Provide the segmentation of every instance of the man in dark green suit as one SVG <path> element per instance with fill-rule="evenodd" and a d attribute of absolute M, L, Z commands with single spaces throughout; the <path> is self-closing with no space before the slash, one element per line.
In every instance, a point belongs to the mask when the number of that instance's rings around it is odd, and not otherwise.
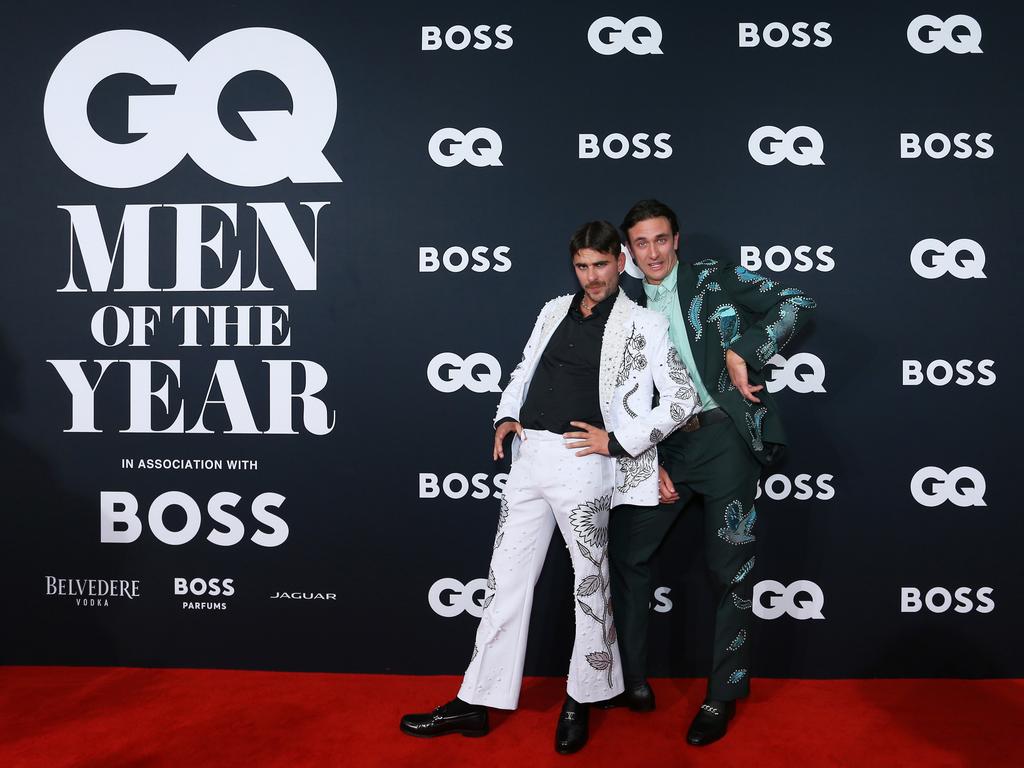
<path fill-rule="evenodd" d="M 641 303 L 668 316 L 670 336 L 699 393 L 704 410 L 659 444 L 661 505 L 655 507 L 621 506 L 612 511 L 609 529 L 612 597 L 627 690 L 610 703 L 641 711 L 654 709 L 654 696 L 646 680 L 647 634 L 651 586 L 650 561 L 687 502 L 699 496 L 704 506 L 704 551 L 714 584 L 716 608 L 713 659 L 706 699 L 688 729 L 687 742 L 700 747 L 724 736 L 737 699 L 749 695 L 749 627 L 751 619 L 756 516 L 754 501 L 761 468 L 776 459 L 785 441 L 778 410 L 764 386 L 764 368 L 802 326 L 816 303 L 798 289 L 790 288 L 738 266 L 710 259 L 686 264 L 678 262 L 678 222 L 673 210 L 653 199 L 634 204 L 620 226 L 637 265 L 645 276 Z"/>

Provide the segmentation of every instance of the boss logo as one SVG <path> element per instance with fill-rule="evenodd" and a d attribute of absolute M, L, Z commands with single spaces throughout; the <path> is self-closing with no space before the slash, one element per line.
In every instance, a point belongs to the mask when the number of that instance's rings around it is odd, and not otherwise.
<path fill-rule="evenodd" d="M 996 605 L 992 599 L 993 587 L 979 587 L 976 591 L 969 587 L 955 588 L 952 593 L 943 587 L 930 588 L 921 600 L 921 590 L 915 587 L 901 587 L 901 613 L 918 613 L 924 608 L 933 613 L 945 613 L 951 606 L 955 612 L 963 614 L 972 612 L 983 613 L 991 613 Z M 973 591 L 977 603 L 970 597 Z"/>
<path fill-rule="evenodd" d="M 478 618 L 482 616 L 484 600 L 488 582 L 482 578 L 475 579 L 466 584 L 452 578 L 442 578 L 435 582 L 431 587 L 428 593 L 428 602 L 433 611 L 440 616 L 447 618 L 453 618 L 464 612 Z"/>
<path fill-rule="evenodd" d="M 962 238 L 955 240 L 948 245 L 934 238 L 927 238 L 915 244 L 910 256 L 911 265 L 918 275 L 927 279 L 936 279 L 948 273 L 958 279 L 987 278 L 983 270 L 986 258 L 984 250 L 979 243 L 971 239 Z"/>
<path fill-rule="evenodd" d="M 498 361 L 492 356 L 483 352 L 473 353 L 464 359 L 454 353 L 444 352 L 433 357 L 427 368 L 427 379 L 435 390 L 445 393 L 453 393 L 464 387 L 475 393 L 500 392 L 499 382 L 501 377 L 501 370 Z M 482 372 L 476 373 L 482 367 Z"/>
<path fill-rule="evenodd" d="M 982 386 L 989 386 L 995 382 L 996 376 L 992 368 L 994 361 L 990 359 L 981 360 L 976 364 L 970 360 L 959 360 L 954 364 L 942 359 L 930 362 L 926 367 L 919 360 L 903 360 L 903 373 L 902 382 L 904 386 L 920 385 L 926 381 L 937 386 L 944 386 L 953 382 L 960 386 L 968 386 L 976 383 Z"/>
<path fill-rule="evenodd" d="M 965 466 L 957 468 L 948 473 L 936 466 L 927 466 L 917 471 L 911 481 L 911 493 L 916 502 L 925 507 L 936 507 L 948 501 L 961 508 L 987 506 L 984 500 L 986 489 L 986 482 L 984 476 L 976 468 Z"/>
<path fill-rule="evenodd" d="M 492 250 L 486 246 L 479 246 L 468 249 L 457 246 L 450 247 L 441 252 L 438 248 L 430 246 L 420 246 L 419 251 L 419 272 L 437 272 L 443 267 L 446 271 L 457 273 L 469 268 L 474 272 L 485 272 L 491 269 L 496 272 L 508 272 L 511 267 L 511 260 L 508 255 L 510 250 L 509 246 L 498 246 Z"/>
<path fill-rule="evenodd" d="M 671 133 L 656 133 L 653 138 L 654 150 L 648 145 L 651 135 L 647 133 L 639 133 L 629 137 L 620 133 L 612 133 L 601 139 L 596 134 L 583 133 L 579 135 L 578 153 L 579 159 L 597 158 L 603 155 L 612 159 L 621 159 L 628 155 L 637 159 L 655 158 L 660 160 L 672 156 L 672 148 L 668 143 Z"/>
<path fill-rule="evenodd" d="M 464 50 L 471 45 L 475 50 L 487 50 L 493 46 L 495 50 L 506 50 L 512 47 L 513 40 L 510 34 L 512 27 L 508 24 L 499 24 L 492 29 L 489 25 L 479 25 L 470 30 L 467 26 L 455 25 L 442 32 L 442 28 L 435 26 L 422 26 L 421 31 L 421 50 L 426 51 L 438 50 L 444 47 L 458 51 Z"/>
<path fill-rule="evenodd" d="M 787 499 L 791 497 L 797 500 L 806 500 L 814 498 L 821 500 L 831 500 L 835 495 L 835 491 L 831 483 L 834 479 L 834 474 L 824 474 L 814 477 L 808 474 L 799 474 L 792 480 L 784 474 L 774 474 L 763 480 L 758 480 L 755 499 L 760 499 L 763 493 L 769 498 L 775 500 Z"/>
<path fill-rule="evenodd" d="M 753 613 L 760 618 L 768 620 L 777 619 L 786 614 L 797 620 L 816 619 L 823 619 L 824 594 L 816 583 L 806 580 L 795 581 L 787 586 L 775 580 L 764 580 L 754 585 L 753 592 Z"/>
<path fill-rule="evenodd" d="M 779 48 L 784 46 L 792 40 L 792 46 L 800 48 L 806 47 L 812 44 L 812 38 L 807 30 L 811 26 L 809 22 L 797 22 L 790 27 L 780 22 L 773 22 L 764 26 L 763 30 L 759 30 L 758 23 L 741 23 L 739 25 L 739 47 L 744 48 L 757 46 L 762 42 L 770 48 Z M 829 46 L 832 42 L 832 36 L 826 31 L 831 25 L 827 22 L 818 22 L 813 25 L 813 46 L 821 48 Z"/>
<path fill-rule="evenodd" d="M 913 49 L 924 54 L 933 54 L 944 48 L 955 54 L 982 53 L 980 46 L 982 31 L 980 25 L 973 17 L 962 14 L 952 16 L 944 21 L 937 16 L 926 14 L 917 17 L 910 22 L 907 29 L 907 39 Z"/>
<path fill-rule="evenodd" d="M 991 143 L 992 133 L 984 132 L 973 136 L 968 133 L 956 133 L 952 139 L 941 133 L 932 133 L 922 141 L 919 135 L 914 133 L 900 133 L 900 159 L 912 159 L 920 157 L 924 154 L 933 159 L 947 158 L 952 150 L 953 158 L 962 159 L 973 157 L 986 160 L 994 155 L 994 149 Z M 973 138 L 976 149 L 970 144 Z"/>
<path fill-rule="evenodd" d="M 449 499 L 461 499 L 470 494 L 473 499 L 500 498 L 508 477 L 507 473 L 501 473 L 494 476 L 492 485 L 488 485 L 489 475 L 482 473 L 477 473 L 469 477 L 459 473 L 448 474 L 442 478 L 433 473 L 419 473 L 419 498 L 424 499 L 438 498 L 442 493 Z"/>
<path fill-rule="evenodd" d="M 276 28 L 245 28 L 226 33 L 208 43 L 189 60 L 163 38 L 138 30 L 118 30 L 101 33 L 78 44 L 59 62 L 48 83 L 44 99 L 44 126 L 57 156 L 76 174 L 94 184 L 115 188 L 131 188 L 150 183 L 169 173 L 188 155 L 209 175 L 228 184 L 249 187 L 268 185 L 287 178 L 296 183 L 337 182 L 341 180 L 322 152 L 333 130 L 337 112 L 336 86 L 330 69 L 318 51 L 301 38 Z M 222 88 L 235 77 L 250 71 L 265 72 L 277 78 L 290 93 L 291 108 L 238 112 L 255 140 L 238 139 L 224 128 L 217 113 Z M 127 131 L 143 137 L 127 143 L 110 142 L 95 132 L 86 111 L 94 88 L 107 77 L 121 73 L 135 75 L 154 86 L 173 86 L 173 93 L 130 95 L 127 100 Z"/>
<path fill-rule="evenodd" d="M 770 246 L 763 254 L 757 246 L 740 246 L 740 261 L 742 266 L 753 271 L 760 270 L 764 266 L 775 272 L 781 272 L 792 268 L 799 272 L 808 272 L 814 270 L 822 272 L 832 271 L 835 266 L 835 260 L 831 255 L 833 246 L 820 246 L 812 252 L 811 246 L 802 245 L 795 248 L 792 252 L 783 245 Z"/>
<path fill-rule="evenodd" d="M 178 596 L 185 595 L 203 596 L 207 595 L 212 597 L 219 596 L 231 596 L 235 594 L 235 590 L 233 586 L 233 579 L 229 578 L 225 579 L 214 578 L 210 579 L 194 578 L 190 580 L 185 578 L 174 578 L 174 594 Z"/>
<path fill-rule="evenodd" d="M 808 126 L 798 126 L 786 131 L 774 126 L 763 126 L 752 133 L 748 141 L 748 149 L 751 156 L 759 164 L 771 166 L 787 161 L 799 166 L 824 165 L 822 157 L 823 149 L 823 140 L 819 132 Z"/>
<path fill-rule="evenodd" d="M 812 393 L 824 393 L 825 368 L 821 359 L 810 353 L 802 352 L 793 355 L 788 359 L 779 354 L 774 355 L 767 363 L 775 368 L 768 368 L 765 385 L 769 392 L 776 393 L 787 387 L 795 392 L 803 394 Z"/>
<path fill-rule="evenodd" d="M 165 544 L 177 546 L 191 542 L 198 536 L 203 523 L 203 514 L 197 502 L 188 494 L 178 491 L 169 491 L 159 495 L 150 505 L 146 519 L 150 530 L 155 538 Z M 130 543 L 139 539 L 144 527 L 139 515 L 139 502 L 132 493 L 121 491 L 102 491 L 100 498 L 100 542 L 105 543 Z M 242 541 L 246 533 L 246 525 L 233 512 L 243 497 L 231 492 L 218 492 L 210 498 L 207 505 L 207 515 L 217 526 L 206 535 L 206 540 L 218 546 L 232 546 Z M 285 500 L 285 496 L 272 492 L 259 494 L 250 504 L 250 514 L 259 525 L 249 538 L 255 544 L 265 547 L 277 547 L 289 537 L 289 527 L 283 519 L 269 510 L 278 510 Z"/>
<path fill-rule="evenodd" d="M 454 128 L 448 127 L 441 129 L 434 133 L 429 142 L 428 149 L 431 159 L 438 165 L 444 167 L 454 167 L 465 161 L 476 167 L 502 166 L 500 159 L 502 144 L 500 137 L 494 130 L 483 127 L 473 129 L 466 133 Z"/>
<path fill-rule="evenodd" d="M 663 34 L 659 23 L 652 18 L 645 16 L 637 16 L 625 22 L 613 16 L 605 16 L 594 20 L 588 31 L 589 44 L 594 51 L 602 55 L 614 55 L 625 50 L 632 54 L 639 55 L 662 54 L 660 47 Z"/>

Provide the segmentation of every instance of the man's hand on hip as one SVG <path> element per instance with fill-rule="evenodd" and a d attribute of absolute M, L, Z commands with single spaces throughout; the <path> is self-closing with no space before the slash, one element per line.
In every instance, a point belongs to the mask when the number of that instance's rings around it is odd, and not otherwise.
<path fill-rule="evenodd" d="M 522 440 L 526 439 L 522 425 L 517 421 L 506 421 L 499 425 L 495 432 L 493 452 L 493 460 L 497 461 L 504 458 L 503 443 L 507 436 L 514 431 Z"/>
<path fill-rule="evenodd" d="M 578 449 L 575 456 L 584 456 L 595 453 L 605 456 L 610 456 L 609 447 L 609 433 L 603 429 L 592 426 L 584 422 L 570 421 L 571 425 L 584 431 L 570 432 L 564 433 L 563 437 L 567 439 L 575 439 L 579 442 L 566 443 L 566 448 L 573 450 Z"/>

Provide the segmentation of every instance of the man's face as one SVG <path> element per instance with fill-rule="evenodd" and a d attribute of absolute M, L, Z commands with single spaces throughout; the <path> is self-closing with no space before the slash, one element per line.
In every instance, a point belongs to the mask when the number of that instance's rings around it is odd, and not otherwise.
<path fill-rule="evenodd" d="M 629 246 L 638 267 L 644 274 L 648 283 L 656 286 L 669 275 L 677 263 L 678 233 L 673 235 L 670 221 L 665 217 L 657 217 L 640 221 L 628 230 Z"/>
<path fill-rule="evenodd" d="M 618 257 L 592 249 L 584 248 L 577 252 L 573 258 L 573 265 L 579 282 L 591 304 L 595 304 L 605 299 L 617 289 L 619 282 L 619 276 L 625 265 L 625 255 L 620 253 Z"/>

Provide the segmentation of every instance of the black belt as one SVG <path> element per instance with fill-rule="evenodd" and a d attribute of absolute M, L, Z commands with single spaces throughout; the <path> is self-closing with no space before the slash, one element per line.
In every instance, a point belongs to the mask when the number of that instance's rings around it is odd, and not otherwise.
<path fill-rule="evenodd" d="M 710 410 L 697 413 L 681 426 L 680 430 L 684 432 L 693 432 L 703 427 L 722 421 L 727 420 L 729 417 L 725 410 L 719 407 Z"/>

